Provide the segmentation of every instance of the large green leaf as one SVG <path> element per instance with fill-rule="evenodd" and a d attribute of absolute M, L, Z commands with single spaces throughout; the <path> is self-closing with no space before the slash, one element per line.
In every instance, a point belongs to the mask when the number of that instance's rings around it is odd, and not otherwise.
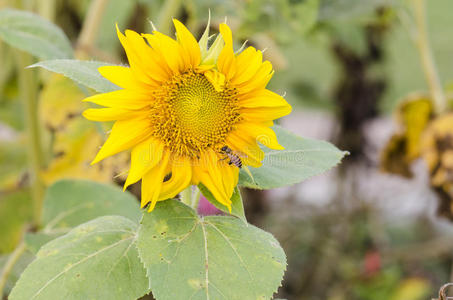
<path fill-rule="evenodd" d="M 27 248 L 30 252 L 34 254 L 38 253 L 38 252 L 42 246 L 58 237 L 63 235 L 69 231 L 69 229 L 63 228 L 65 229 L 58 230 L 54 230 L 50 232 L 27 232 L 24 237 L 24 241 Z"/>
<path fill-rule="evenodd" d="M 23 50 L 43 59 L 68 58 L 73 57 L 73 51 L 69 40 L 60 28 L 39 16 L 29 12 L 10 9 L 4 9 L 0 11 L 0 37 L 6 42 L 12 46 Z"/>
<path fill-rule="evenodd" d="M 44 202 L 42 222 L 43 220 L 44 232 L 50 232 L 64 228 L 69 229 L 100 216 L 111 215 L 119 215 L 130 219 L 130 220 L 138 222 L 141 214 L 137 200 L 128 192 L 123 192 L 120 188 L 116 186 L 81 180 L 61 180 L 52 185 L 47 191 Z"/>
<path fill-rule="evenodd" d="M 32 65 L 29 67 L 41 67 L 50 71 L 61 74 L 73 80 L 78 83 L 86 86 L 100 92 L 111 92 L 120 88 L 101 76 L 101 75 L 98 71 L 98 67 L 112 65 L 107 63 L 95 61 L 85 61 L 70 59 L 56 59 L 54 60 L 43 61 Z"/>
<path fill-rule="evenodd" d="M 46 243 L 66 233 L 74 227 L 88 221 L 101 216 L 110 215 L 118 215 L 123 216 L 137 222 L 139 221 L 141 215 L 137 201 L 129 192 L 124 192 L 118 187 L 89 181 L 79 180 L 63 180 L 57 182 L 48 189 L 46 194 L 43 211 L 43 215 L 42 219 L 44 228 L 40 231 L 27 233 L 25 236 L 25 240 L 28 250 L 35 253 Z"/>
<path fill-rule="evenodd" d="M 255 299 L 270 299 L 280 284 L 286 265 L 286 257 L 278 242 L 273 236 L 251 225 L 247 225 L 238 218 L 222 216 L 214 216 L 201 218 L 189 207 L 176 200 L 168 200 L 158 204 L 152 213 L 144 215 L 139 230 L 137 244 L 140 256 L 146 268 L 153 294 L 157 300 L 180 300 L 219 299 L 232 300 Z"/>
<path fill-rule="evenodd" d="M 267 189 L 291 185 L 297 183 L 324 172 L 337 165 L 347 153 L 338 149 L 330 143 L 323 141 L 299 137 L 284 129 L 278 126 L 274 126 L 273 128 L 277 135 L 279 143 L 286 148 L 283 150 L 270 150 L 263 147 L 265 154 L 263 165 L 259 168 L 250 168 L 253 178 L 241 169 L 239 180 L 239 184 L 243 186 L 260 189 Z"/>
<path fill-rule="evenodd" d="M 72 230 L 67 234 L 50 242 L 41 248 L 37 255 L 37 259 L 28 266 L 18 281 L 9 298 L 11 300 L 45 300 L 54 299 L 77 300 L 95 299 L 124 300 L 135 300 L 148 292 L 148 282 L 144 268 L 138 257 L 135 245 L 137 224 L 121 216 L 105 216 L 81 225 Z"/>
<path fill-rule="evenodd" d="M 239 218 L 247 224 L 246 216 L 245 215 L 244 208 L 241 195 L 239 189 L 236 187 L 231 198 L 232 203 L 231 206 L 231 214 Z M 230 212 L 226 206 L 217 201 L 207 187 L 200 183 L 198 186 L 201 192 L 211 204 L 212 204 L 218 209 L 224 212 L 229 214 Z"/>

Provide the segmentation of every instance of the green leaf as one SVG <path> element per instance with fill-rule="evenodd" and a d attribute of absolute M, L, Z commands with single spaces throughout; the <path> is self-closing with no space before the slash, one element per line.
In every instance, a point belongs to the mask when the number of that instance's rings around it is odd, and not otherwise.
<path fill-rule="evenodd" d="M 286 265 L 286 257 L 277 240 L 271 235 L 251 225 L 247 225 L 237 218 L 222 216 L 214 216 L 199 218 L 191 208 L 176 200 L 167 200 L 158 204 L 152 213 L 145 213 L 139 229 L 137 244 L 139 254 L 146 268 L 153 294 L 157 300 L 180 300 L 221 299 L 232 300 L 255 299 L 270 299 L 280 284 Z"/>
<path fill-rule="evenodd" d="M 47 233 L 41 232 L 32 233 L 34 232 L 29 232 L 25 234 L 24 239 L 25 244 L 28 250 L 34 254 L 38 253 L 38 252 L 42 246 L 60 236 L 63 235 L 69 231 L 70 230 L 62 229 L 64 230 Z"/>
<path fill-rule="evenodd" d="M 279 143 L 286 148 L 283 150 L 272 150 L 262 147 L 265 154 L 263 165 L 259 168 L 250 167 L 253 179 L 241 169 L 239 180 L 239 185 L 259 189 L 268 189 L 286 186 L 297 183 L 324 172 L 337 165 L 348 152 L 341 151 L 330 143 L 323 141 L 299 137 L 284 129 L 278 126 L 274 126 L 273 128 L 277 135 Z"/>
<path fill-rule="evenodd" d="M 44 226 L 44 233 L 50 233 L 61 230 L 63 228 L 71 228 L 100 216 L 111 215 L 119 215 L 130 219 L 130 220 L 138 222 L 141 214 L 137 200 L 128 192 L 124 192 L 117 186 L 102 184 L 90 181 L 78 180 L 61 180 L 52 185 L 47 191 L 44 202 L 42 222 Z"/>
<path fill-rule="evenodd" d="M 70 42 L 64 33 L 60 28 L 41 17 L 35 14 L 29 12 L 10 9 L 4 9 L 0 11 L 0 37 L 7 43 L 12 46 L 23 50 L 43 59 L 68 58 L 73 57 L 73 51 Z"/>
<path fill-rule="evenodd" d="M 234 190 L 231 200 L 232 201 L 231 210 L 231 214 L 241 219 L 245 223 L 247 224 L 246 216 L 245 215 L 244 208 L 241 195 L 239 189 L 236 187 Z M 198 187 L 203 195 L 205 196 L 207 200 L 217 208 L 225 213 L 230 214 L 228 208 L 224 205 L 217 201 L 210 191 L 204 185 L 200 183 Z"/>
<path fill-rule="evenodd" d="M 111 92 L 120 88 L 101 76 L 101 75 L 98 71 L 98 67 L 112 65 L 107 63 L 94 61 L 84 61 L 69 59 L 54 59 L 56 60 L 51 60 L 39 62 L 28 67 L 41 67 L 50 71 L 61 74 L 73 80 L 78 83 L 86 86 L 100 92 Z"/>
<path fill-rule="evenodd" d="M 148 282 L 144 268 L 138 257 L 137 250 L 135 246 L 137 224 L 121 216 L 104 216 L 96 219 L 75 228 L 65 235 L 52 241 L 41 248 L 37 255 L 37 259 L 27 267 L 14 288 L 9 298 L 11 300 L 45 300 L 54 299 L 77 300 L 95 299 L 124 300 L 134 300 L 148 293 Z"/>

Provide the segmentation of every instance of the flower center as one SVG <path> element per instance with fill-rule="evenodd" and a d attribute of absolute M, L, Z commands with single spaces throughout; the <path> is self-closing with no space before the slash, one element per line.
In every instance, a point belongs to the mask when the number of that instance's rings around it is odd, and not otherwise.
<path fill-rule="evenodd" d="M 156 103 L 152 108 L 151 117 L 154 130 L 154 136 L 163 141 L 172 152 L 193 157 L 197 157 L 199 153 L 208 148 L 220 149 L 223 145 L 227 135 L 238 121 L 240 116 L 237 102 L 236 91 L 226 85 L 221 91 L 216 90 L 212 84 L 204 75 L 191 71 L 175 77 L 164 85 L 162 92 L 156 95 Z"/>

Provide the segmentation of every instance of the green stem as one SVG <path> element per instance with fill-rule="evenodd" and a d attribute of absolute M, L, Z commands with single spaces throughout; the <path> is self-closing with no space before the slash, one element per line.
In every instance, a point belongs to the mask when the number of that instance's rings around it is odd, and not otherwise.
<path fill-rule="evenodd" d="M 192 192 L 192 186 L 189 186 L 181 192 L 181 201 L 185 204 L 189 206 L 191 206 Z"/>
<path fill-rule="evenodd" d="M 3 297 L 4 290 L 7 280 L 15 265 L 26 249 L 25 243 L 21 242 L 18 246 L 10 255 L 1 273 L 0 278 L 0 297 Z"/>
<path fill-rule="evenodd" d="M 44 189 L 44 186 L 40 178 L 40 172 L 44 161 L 41 142 L 41 130 L 38 114 L 38 106 L 37 101 L 38 85 L 35 70 L 25 68 L 33 63 L 31 55 L 21 51 L 17 51 L 17 62 L 19 81 L 19 88 L 22 101 L 27 139 L 28 144 L 27 146 L 29 163 L 30 181 L 31 191 L 33 203 L 33 224 L 39 227 L 41 214 Z"/>
<path fill-rule="evenodd" d="M 447 104 L 445 96 L 438 75 L 429 42 L 426 23 L 426 17 L 425 10 L 426 12 L 425 0 L 412 0 L 417 30 L 416 44 L 419 52 L 425 75 L 427 81 L 429 86 L 432 99 L 433 99 L 436 113 L 440 114 L 446 110 Z"/>
<path fill-rule="evenodd" d="M 170 34 L 171 29 L 172 19 L 178 16 L 179 11 L 181 7 L 181 0 L 169 0 L 165 1 L 163 6 L 157 18 L 156 26 L 159 31 L 164 34 Z"/>
<path fill-rule="evenodd" d="M 79 36 L 77 42 L 77 46 L 75 56 L 80 59 L 85 59 L 89 57 L 90 49 L 92 49 L 97 37 L 102 18 L 109 0 L 93 0 L 90 6 Z"/>
<path fill-rule="evenodd" d="M 56 0 L 38 0 L 37 2 L 38 6 L 39 14 L 43 17 L 47 19 L 52 22 L 54 22 L 56 13 Z"/>
<path fill-rule="evenodd" d="M 197 211 L 201 195 L 201 192 L 199 188 L 197 187 L 196 186 L 196 190 L 194 194 L 192 194 L 191 205 L 192 208 Z"/>

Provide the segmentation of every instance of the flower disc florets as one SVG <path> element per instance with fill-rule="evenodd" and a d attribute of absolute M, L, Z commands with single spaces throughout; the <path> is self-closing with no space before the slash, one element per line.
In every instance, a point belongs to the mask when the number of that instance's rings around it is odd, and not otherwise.
<path fill-rule="evenodd" d="M 227 134 L 233 130 L 234 126 L 240 119 L 237 91 L 225 85 L 221 90 L 217 90 L 209 80 L 202 74 L 190 70 L 173 78 L 162 86 L 162 91 L 156 92 L 155 104 L 150 107 L 150 119 L 153 126 L 153 136 L 161 140 L 171 151 L 180 155 L 186 155 L 193 158 L 199 157 L 200 153 L 209 148 L 219 149 L 225 142 Z"/>

